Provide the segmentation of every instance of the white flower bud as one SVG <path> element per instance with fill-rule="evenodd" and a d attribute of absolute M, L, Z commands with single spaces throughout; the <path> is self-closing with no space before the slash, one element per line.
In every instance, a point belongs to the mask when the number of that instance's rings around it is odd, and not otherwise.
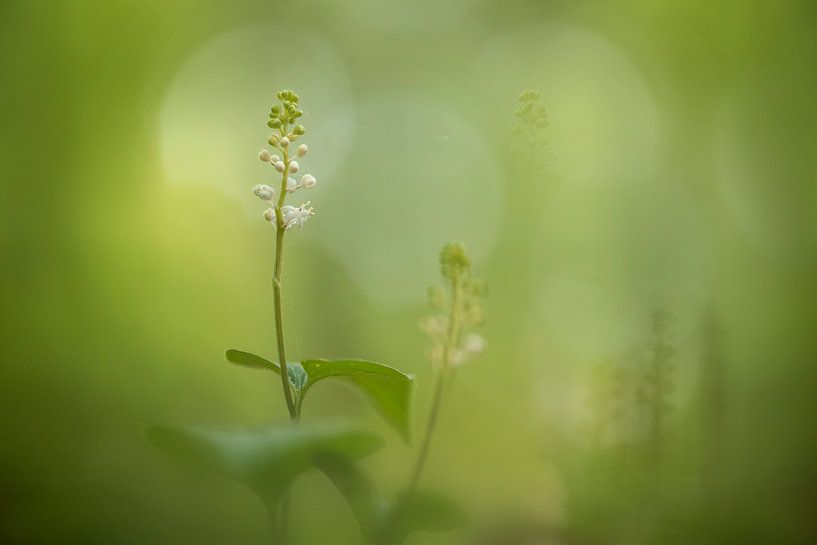
<path fill-rule="evenodd" d="M 267 149 L 262 149 L 259 153 L 258 157 L 261 161 L 265 162 L 269 162 L 272 158 L 271 154 L 270 153 Z"/>
<path fill-rule="evenodd" d="M 299 157 L 301 157 L 305 156 L 308 151 L 308 147 L 306 144 L 302 144 L 300 145 L 299 145 L 296 152 Z"/>
<path fill-rule="evenodd" d="M 271 155 L 269 162 L 273 164 L 278 163 L 276 162 L 280 161 L 280 157 L 277 155 Z"/>
<path fill-rule="evenodd" d="M 283 161 L 279 160 L 280 161 L 275 162 L 274 167 L 278 172 L 283 172 L 286 167 L 286 166 Z"/>
<path fill-rule="evenodd" d="M 293 178 L 288 176 L 286 184 L 286 191 L 289 193 L 293 193 L 298 187 L 297 181 Z"/>
<path fill-rule="evenodd" d="M 289 165 L 289 172 L 292 173 L 297 173 L 299 170 L 299 165 L 297 161 L 291 161 Z"/>
<path fill-rule="evenodd" d="M 279 143 L 281 147 L 286 147 L 288 146 L 290 142 L 289 138 L 285 137 L 284 137 L 282 138 L 281 138 Z"/>
<path fill-rule="evenodd" d="M 462 344 L 462 348 L 466 353 L 475 355 L 484 351 L 487 346 L 485 339 L 481 335 L 474 333 L 470 333 L 463 338 Z"/>
<path fill-rule="evenodd" d="M 270 201 L 274 198 L 274 192 L 273 188 L 267 185 L 262 184 L 258 184 L 253 187 L 253 193 L 261 199 L 261 200 Z"/>
<path fill-rule="evenodd" d="M 275 212 L 273 208 L 268 208 L 268 209 L 264 211 L 263 216 L 266 221 L 270 222 L 274 222 L 275 218 Z"/>
<path fill-rule="evenodd" d="M 301 179 L 301 183 L 300 185 L 306 189 L 310 189 L 316 185 L 316 181 L 315 177 L 310 174 L 305 174 Z"/>
<path fill-rule="evenodd" d="M 463 350 L 459 349 L 454 349 L 450 351 L 449 358 L 450 363 L 455 366 L 460 366 L 464 364 L 467 360 L 466 354 Z"/>

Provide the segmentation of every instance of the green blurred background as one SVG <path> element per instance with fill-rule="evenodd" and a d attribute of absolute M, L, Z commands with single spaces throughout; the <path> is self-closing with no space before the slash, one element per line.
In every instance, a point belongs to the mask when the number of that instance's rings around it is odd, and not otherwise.
<path fill-rule="evenodd" d="M 266 113 L 280 87 L 294 88 L 302 97 L 311 152 L 303 163 L 320 181 L 310 196 L 318 215 L 289 237 L 285 299 L 290 357 L 363 357 L 388 362 L 418 375 L 417 421 L 427 409 L 431 374 L 417 320 L 426 312 L 424 289 L 437 280 L 436 252 L 449 239 L 465 241 L 489 287 L 488 353 L 463 369 L 447 401 L 426 481 L 464 500 L 474 517 L 469 529 L 443 536 L 417 535 L 411 543 L 536 544 L 814 543 L 817 539 L 817 361 L 817 212 L 817 4 L 811 1 L 707 1 L 361 0 L 301 2 L 85 1 L 0 1 L 0 109 L 3 373 L 0 382 L 0 542 L 11 544 L 249 544 L 266 542 L 263 508 L 241 488 L 227 483 L 192 483 L 168 468 L 139 435 L 150 422 L 193 422 L 229 427 L 286 419 L 275 378 L 226 365 L 222 351 L 233 347 L 273 356 L 271 285 L 273 234 L 249 188 L 272 177 L 255 155 L 267 138 Z M 367 465 L 389 491 L 404 483 L 413 454 L 353 391 L 327 383 L 304 416 L 359 418 L 391 440 Z M 358 543 L 352 515 L 326 479 L 316 474 L 300 482 L 292 506 L 302 543 Z M 527 87 L 539 90 L 550 119 L 546 151 L 533 158 L 512 135 L 518 94 Z M 661 367 L 661 403 L 647 404 L 656 350 L 668 346 L 675 352 Z M 668 317 L 667 327 L 656 330 L 655 315 Z"/>

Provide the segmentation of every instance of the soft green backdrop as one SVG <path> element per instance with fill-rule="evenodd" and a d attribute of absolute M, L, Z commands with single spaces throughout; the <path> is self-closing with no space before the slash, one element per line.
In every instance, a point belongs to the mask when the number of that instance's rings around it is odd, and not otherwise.
<path fill-rule="evenodd" d="M 709 1 L 360 0 L 303 2 L 83 1 L 0 1 L 0 143 L 3 342 L 0 387 L 0 543 L 75 544 L 264 543 L 263 511 L 245 491 L 226 483 L 191 483 L 165 466 L 139 434 L 151 422 L 193 422 L 238 427 L 286 417 L 274 377 L 228 366 L 222 352 L 231 346 L 273 356 L 271 277 L 273 234 L 249 188 L 273 176 L 254 156 L 266 140 L 266 112 L 280 87 L 296 88 L 306 109 L 308 167 L 320 181 L 310 195 L 318 215 L 288 238 L 286 286 L 289 352 L 292 357 L 365 357 L 391 363 L 418 375 L 417 415 L 427 407 L 430 372 L 416 320 L 426 311 L 422 295 L 437 275 L 436 252 L 447 239 L 464 240 L 489 286 L 488 353 L 462 370 L 448 400 L 426 480 L 462 499 L 474 514 L 474 525 L 457 535 L 415 538 L 415 543 L 679 543 L 808 543 L 817 539 L 815 324 L 817 320 L 817 134 L 817 4 L 809 1 Z M 651 315 L 669 313 L 668 343 L 674 347 L 670 410 L 659 439 L 646 439 L 629 389 L 643 375 L 639 362 L 652 341 Z M 391 445 L 368 466 L 389 489 L 404 483 L 411 452 L 352 391 L 322 384 L 304 418 L 357 417 L 386 435 Z M 356 543 L 351 513 L 325 479 L 315 474 L 300 485 L 292 506 L 304 543 Z M 519 92 L 538 88 L 549 114 L 548 143 L 540 168 L 523 167 L 524 148 L 510 136 Z"/>

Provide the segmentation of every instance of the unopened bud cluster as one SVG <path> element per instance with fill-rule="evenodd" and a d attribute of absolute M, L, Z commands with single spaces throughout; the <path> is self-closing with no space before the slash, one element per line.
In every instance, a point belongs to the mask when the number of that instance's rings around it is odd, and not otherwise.
<path fill-rule="evenodd" d="M 519 122 L 514 129 L 514 134 L 525 139 L 528 145 L 532 148 L 536 148 L 546 145 L 547 141 L 544 137 L 544 130 L 549 124 L 545 107 L 539 105 L 540 93 L 534 90 L 525 90 L 518 98 L 520 105 L 515 114 Z"/>
<path fill-rule="evenodd" d="M 298 180 L 294 176 L 303 168 L 295 158 L 303 158 L 310 151 L 306 144 L 294 145 L 307 131 L 303 125 L 294 123 L 304 115 L 298 105 L 300 97 L 292 90 L 282 90 L 277 93 L 278 102 L 270 110 L 267 125 L 275 131 L 269 135 L 267 142 L 274 150 L 262 149 L 258 155 L 260 160 L 271 165 L 275 171 L 281 175 L 280 192 L 276 206 L 265 211 L 264 218 L 278 228 L 288 229 L 296 225 L 301 227 L 306 220 L 314 214 L 314 210 L 308 202 L 298 207 L 284 205 L 286 193 L 293 193 L 300 189 L 311 189 L 317 184 L 316 178 L 310 174 L 302 174 Z M 253 188 L 254 194 L 264 201 L 275 201 L 275 191 L 272 186 L 260 184 Z"/>
<path fill-rule="evenodd" d="M 420 327 L 430 338 L 432 343 L 428 351 L 428 357 L 435 366 L 442 369 L 449 365 L 460 366 L 486 349 L 486 341 L 482 336 L 470 330 L 484 321 L 483 301 L 484 285 L 482 281 L 471 276 L 470 268 L 471 264 L 464 247 L 458 243 L 448 243 L 440 253 L 441 273 L 446 282 L 444 288 L 432 287 L 429 291 L 430 303 L 435 312 L 421 320 Z"/>

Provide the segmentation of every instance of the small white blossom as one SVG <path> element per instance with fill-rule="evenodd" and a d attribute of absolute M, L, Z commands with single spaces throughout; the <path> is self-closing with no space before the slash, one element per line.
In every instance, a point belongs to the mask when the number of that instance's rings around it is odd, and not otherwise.
<path fill-rule="evenodd" d="M 299 145 L 296 152 L 297 156 L 301 157 L 305 156 L 308 151 L 308 147 L 306 144 L 302 144 L 300 145 Z"/>
<path fill-rule="evenodd" d="M 316 185 L 316 181 L 315 177 L 309 174 L 305 174 L 307 175 L 302 176 L 300 185 L 306 189 L 310 189 Z"/>
<path fill-rule="evenodd" d="M 261 199 L 261 200 L 270 201 L 274 198 L 274 189 L 267 185 L 262 184 L 258 184 L 253 187 L 253 193 Z"/>
<path fill-rule="evenodd" d="M 272 158 L 272 156 L 269 151 L 269 150 L 266 149 L 262 149 L 259 153 L 258 157 L 261 161 L 266 162 L 270 162 Z"/>
<path fill-rule="evenodd" d="M 281 147 L 286 147 L 288 146 L 290 142 L 289 138 L 285 137 L 284 137 L 282 138 L 281 138 L 279 143 Z"/>
<path fill-rule="evenodd" d="M 434 315 L 432 316 L 427 316 L 422 319 L 419 324 L 420 329 L 431 337 L 436 340 L 444 339 L 445 334 L 447 330 L 447 324 L 448 320 L 446 315 Z"/>
<path fill-rule="evenodd" d="M 290 177 L 287 178 L 286 186 L 286 190 L 288 193 L 292 193 L 296 191 L 299 187 L 297 182 L 294 178 Z"/>
<path fill-rule="evenodd" d="M 277 155 L 271 155 L 269 162 L 273 164 L 278 163 L 276 162 L 280 161 L 280 157 Z"/>
<path fill-rule="evenodd" d="M 300 167 L 297 161 L 291 161 L 289 165 L 289 172 L 294 174 L 298 172 Z"/>
<path fill-rule="evenodd" d="M 266 221 L 270 222 L 274 222 L 275 218 L 275 210 L 272 208 L 268 208 L 268 209 L 264 211 L 263 216 Z"/>
<path fill-rule="evenodd" d="M 483 337 L 476 333 L 470 333 L 463 338 L 462 348 L 466 353 L 474 355 L 482 353 L 487 348 L 487 343 Z"/>
<path fill-rule="evenodd" d="M 298 207 L 287 205 L 281 208 L 283 219 L 284 228 L 289 229 L 295 225 L 302 226 L 314 213 L 314 208 L 308 205 L 311 203 L 308 200 L 307 202 Z"/>
<path fill-rule="evenodd" d="M 451 349 L 449 356 L 449 360 L 452 365 L 457 366 L 461 366 L 466 363 L 468 354 L 461 349 Z"/>
<path fill-rule="evenodd" d="M 274 163 L 274 168 L 279 172 L 283 172 L 286 167 L 286 166 L 283 161 L 279 160 Z"/>

